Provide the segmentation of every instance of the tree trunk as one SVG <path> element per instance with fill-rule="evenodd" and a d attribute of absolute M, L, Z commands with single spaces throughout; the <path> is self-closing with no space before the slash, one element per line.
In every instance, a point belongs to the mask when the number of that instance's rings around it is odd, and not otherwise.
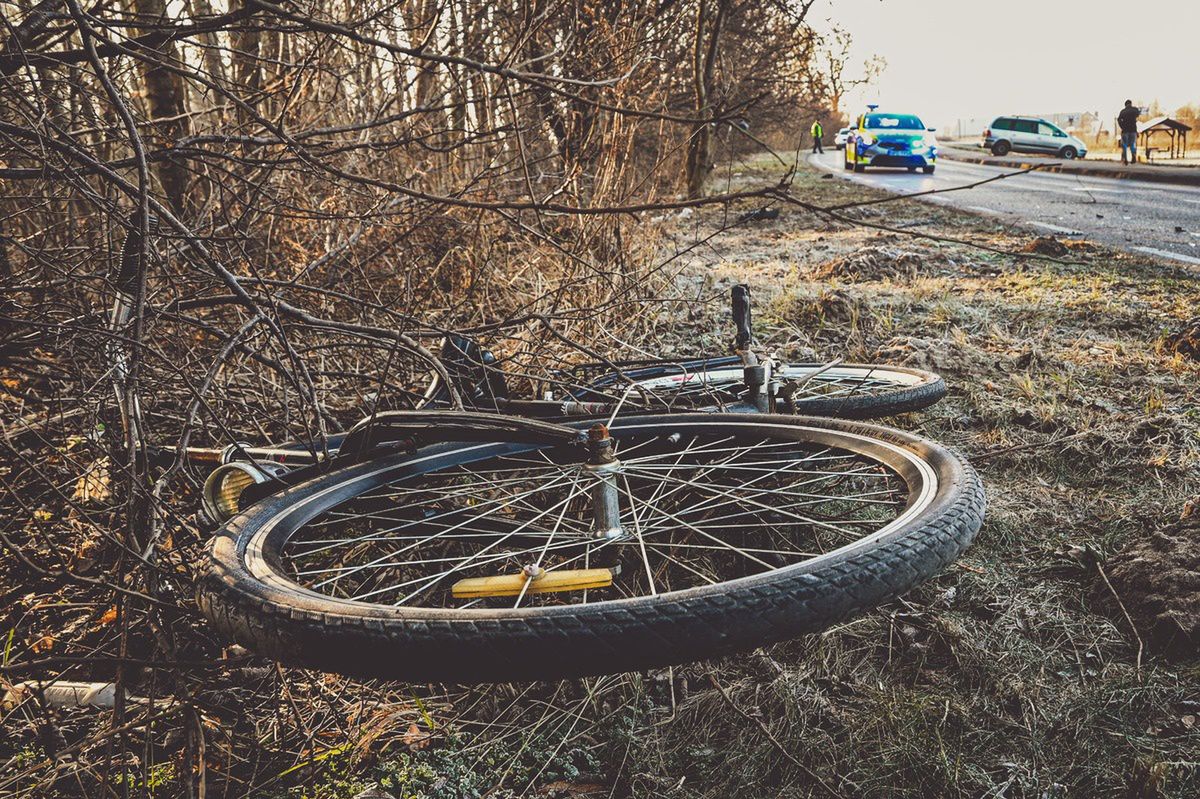
<path fill-rule="evenodd" d="M 698 120 L 694 125 L 688 145 L 686 168 L 687 193 L 689 198 L 702 197 L 705 181 L 712 168 L 713 125 L 705 120 L 711 115 L 712 105 L 711 101 L 716 61 L 719 53 L 720 41 L 728 8 L 728 0 L 717 0 L 717 7 L 710 24 L 709 19 L 709 0 L 699 0 L 697 7 L 697 19 L 693 53 L 693 73 L 694 113 Z"/>
<path fill-rule="evenodd" d="M 254 27 L 258 24 L 251 18 L 244 18 L 231 33 L 232 55 L 231 53 L 232 77 L 237 92 L 237 96 L 253 109 L 257 111 L 262 82 L 262 76 L 259 62 L 260 32 Z M 238 117 L 241 122 L 247 121 L 244 109 L 238 108 Z M 246 0 L 242 0 L 237 4 L 244 8 Z"/>
<path fill-rule="evenodd" d="M 153 123 L 153 130 L 158 146 L 170 148 L 188 132 L 187 108 L 182 80 L 178 75 L 151 62 L 141 61 L 140 65 L 149 110 Z M 188 184 L 188 175 L 183 162 L 172 158 L 159 162 L 157 172 L 162 189 L 173 210 L 178 213 L 183 212 Z M 167 14 L 165 0 L 134 0 L 135 10 L 143 22 L 172 23 Z M 165 63 L 178 64 L 177 51 L 173 43 L 167 42 L 158 48 L 155 57 Z"/>
<path fill-rule="evenodd" d="M 209 74 L 209 78 L 219 86 L 226 87 L 226 78 L 224 65 L 219 48 L 218 32 L 207 32 L 199 35 L 200 44 L 203 50 L 203 57 L 206 70 Z M 210 0 L 190 0 L 194 17 L 205 18 L 214 16 L 215 14 Z"/>

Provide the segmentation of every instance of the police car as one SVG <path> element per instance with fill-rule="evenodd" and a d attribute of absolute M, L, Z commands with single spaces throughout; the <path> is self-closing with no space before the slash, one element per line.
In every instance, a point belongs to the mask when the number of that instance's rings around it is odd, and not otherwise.
<path fill-rule="evenodd" d="M 926 174 L 932 174 L 935 170 L 937 155 L 937 143 L 933 133 L 915 114 L 885 113 L 872 110 L 859 116 L 850 131 L 844 150 L 844 169 L 862 172 L 867 167 L 903 167 L 912 172 L 919 168 Z"/>

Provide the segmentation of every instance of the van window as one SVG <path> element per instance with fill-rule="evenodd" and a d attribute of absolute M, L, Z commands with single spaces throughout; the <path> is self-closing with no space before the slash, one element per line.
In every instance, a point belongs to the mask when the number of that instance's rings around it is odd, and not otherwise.
<path fill-rule="evenodd" d="M 1053 125 L 1046 123 L 1039 123 L 1038 128 L 1038 134 L 1044 136 L 1056 136 L 1061 137 L 1065 135 L 1062 131 Z"/>
<path fill-rule="evenodd" d="M 995 129 L 1006 130 L 1013 130 L 1013 120 L 1006 118 L 998 118 L 993 123 L 991 127 Z"/>
<path fill-rule="evenodd" d="M 1031 120 L 1013 120 L 1013 129 L 1019 132 L 1033 134 L 1038 133 L 1038 124 Z"/>

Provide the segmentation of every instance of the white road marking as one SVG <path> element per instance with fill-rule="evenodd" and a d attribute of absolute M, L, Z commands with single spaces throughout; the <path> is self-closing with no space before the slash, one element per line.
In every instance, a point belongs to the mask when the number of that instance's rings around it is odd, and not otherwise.
<path fill-rule="evenodd" d="M 1083 235 L 1080 231 L 1052 224 L 1031 220 L 1026 220 L 1028 224 L 1062 234 L 1066 235 L 1075 236 Z"/>
<path fill-rule="evenodd" d="M 1072 172 L 1052 172 L 1035 170 L 1018 176 L 1020 180 L 1032 179 L 1061 184 L 1066 181 L 1079 182 L 1094 191 L 1105 191 L 1122 192 L 1134 188 L 1174 194 L 1195 194 L 1200 188 L 1192 186 L 1172 185 L 1126 178 L 1082 176 Z M 945 156 L 939 163 L 945 168 L 991 173 L 1011 173 L 1018 170 L 993 164 L 982 164 L 966 161 L 957 161 Z M 1100 182 L 1119 182 L 1119 186 L 1099 188 L 1092 188 Z M 1191 199 L 1185 202 L 1200 204 L 1200 200 Z M 1087 190 L 1074 187 L 1070 190 Z"/>
<path fill-rule="evenodd" d="M 1200 265 L 1200 258 L 1194 257 L 1156 248 L 1143 246 L 1138 246 L 1131 248 L 1134 250 L 1194 265 Z"/>

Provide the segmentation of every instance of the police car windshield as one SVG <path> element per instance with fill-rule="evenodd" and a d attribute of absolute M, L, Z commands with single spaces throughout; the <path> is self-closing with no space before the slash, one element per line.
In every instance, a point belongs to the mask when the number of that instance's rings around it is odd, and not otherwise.
<path fill-rule="evenodd" d="M 925 126 L 919 118 L 913 115 L 875 114 L 867 114 L 865 120 L 865 128 L 869 129 L 900 130 L 924 130 Z"/>

